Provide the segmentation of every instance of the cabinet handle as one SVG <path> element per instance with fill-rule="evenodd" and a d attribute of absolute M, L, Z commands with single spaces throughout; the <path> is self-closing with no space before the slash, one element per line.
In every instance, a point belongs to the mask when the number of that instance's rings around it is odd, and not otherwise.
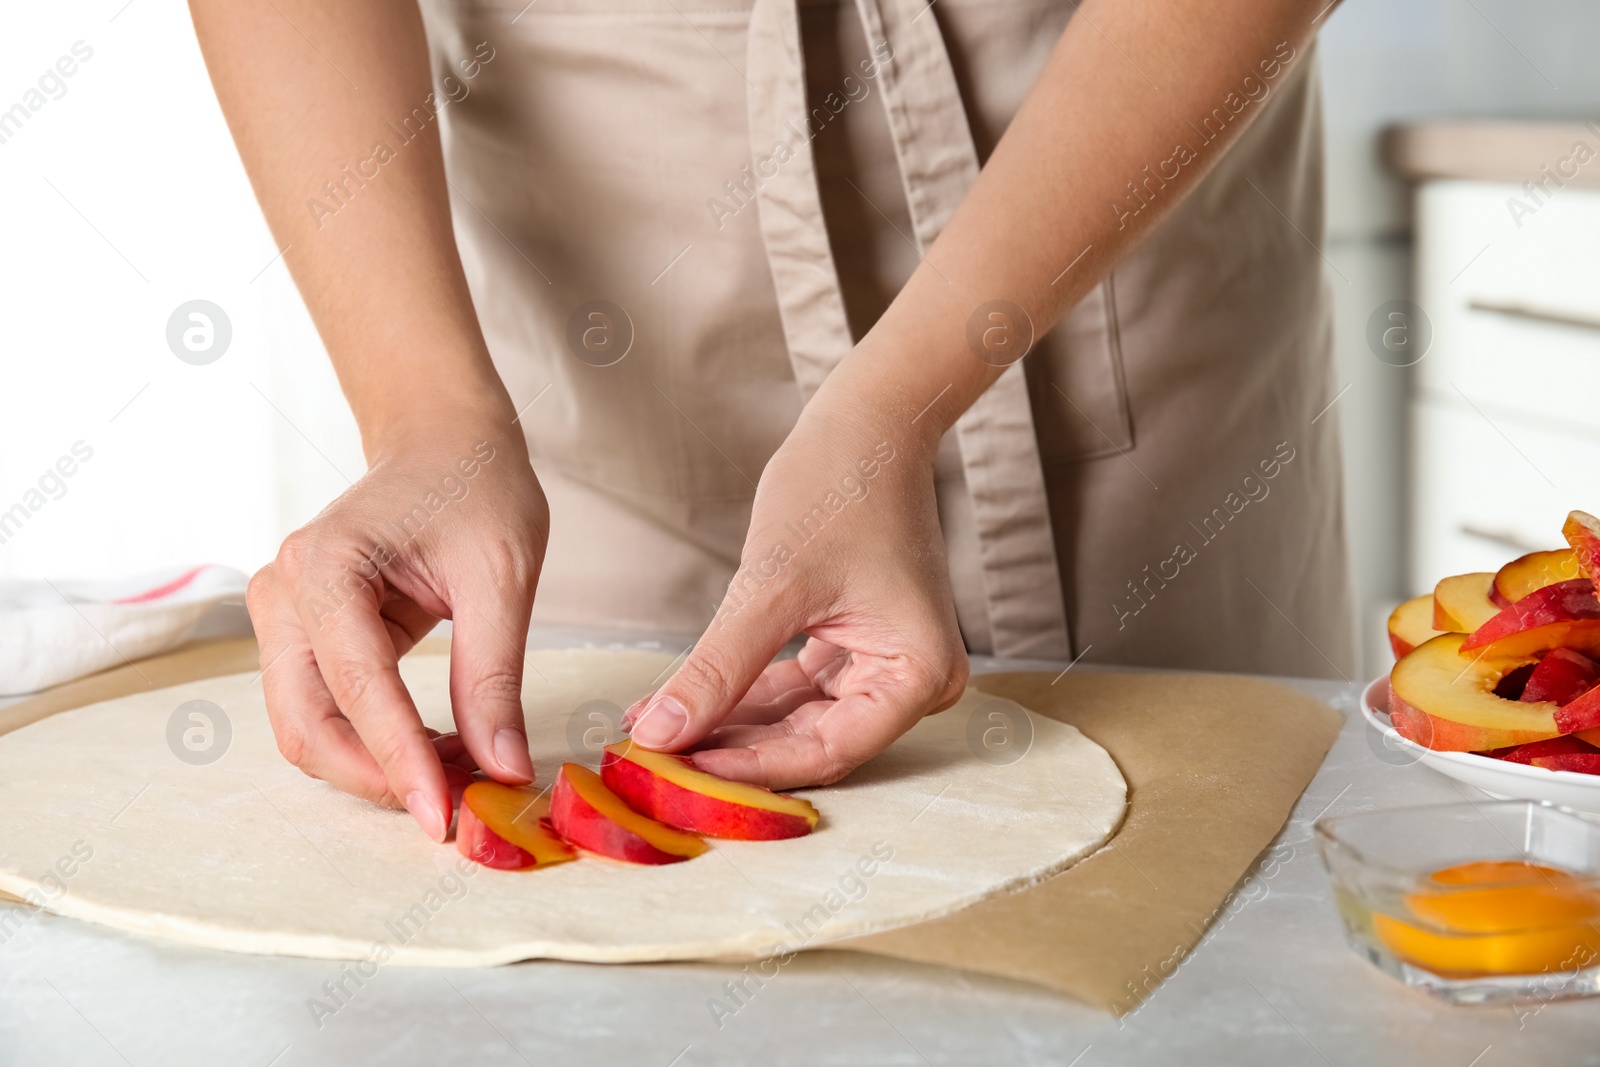
<path fill-rule="evenodd" d="M 1546 309 L 1513 302 L 1503 303 L 1474 299 L 1468 305 L 1471 310 L 1490 312 L 1507 316 L 1600 331 L 1600 318 L 1575 312 Z"/>
<path fill-rule="evenodd" d="M 1457 529 L 1463 535 L 1485 541 L 1524 553 L 1540 550 L 1540 546 L 1535 545 L 1511 532 L 1487 530 L 1468 524 L 1460 524 Z"/>

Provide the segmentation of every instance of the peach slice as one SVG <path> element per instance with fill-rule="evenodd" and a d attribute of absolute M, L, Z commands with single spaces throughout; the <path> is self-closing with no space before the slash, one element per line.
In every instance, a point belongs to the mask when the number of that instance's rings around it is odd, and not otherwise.
<path fill-rule="evenodd" d="M 1554 717 L 1555 722 L 1562 732 L 1574 734 L 1587 741 L 1600 744 L 1600 685 L 1589 689 L 1557 708 Z"/>
<path fill-rule="evenodd" d="M 1513 745 L 1508 749 L 1492 749 L 1479 754 L 1513 763 L 1527 763 L 1535 766 L 1537 761 L 1557 755 L 1585 755 L 1590 752 L 1600 756 L 1600 749 L 1579 737 L 1563 734 L 1559 737 L 1550 737 L 1549 741 L 1536 741 L 1523 745 Z"/>
<path fill-rule="evenodd" d="M 538 861 L 531 853 L 511 843 L 492 831 L 466 806 L 462 804 L 458 816 L 456 834 L 457 851 L 463 856 L 483 866 L 500 870 L 522 870 L 538 866 Z"/>
<path fill-rule="evenodd" d="M 732 782 L 699 769 L 688 758 L 647 749 L 628 741 L 606 746 L 600 773 L 605 784 L 634 809 L 667 825 L 715 837 L 746 840 L 773 840 L 805 836 L 813 831 L 820 819 L 816 808 L 805 800 L 773 792 L 754 785 Z"/>
<path fill-rule="evenodd" d="M 1388 636 L 1393 653 L 1398 660 L 1414 648 L 1441 633 L 1432 626 L 1434 607 L 1432 594 L 1425 594 L 1406 601 L 1396 607 L 1388 619 Z"/>
<path fill-rule="evenodd" d="M 1527 684 L 1540 661 L 1526 663 L 1503 676 L 1496 685 L 1494 691 L 1496 695 L 1511 700 L 1520 700 L 1524 698 Z M 1529 697 L 1529 702 L 1533 702 L 1533 698 Z"/>
<path fill-rule="evenodd" d="M 1576 510 L 1569 513 L 1562 532 L 1572 549 L 1578 566 L 1583 575 L 1596 583 L 1596 588 L 1600 591 L 1600 519 L 1586 512 Z"/>
<path fill-rule="evenodd" d="M 708 846 L 701 838 L 667 826 L 633 810 L 609 789 L 595 772 L 576 764 L 566 763 L 562 767 L 552 792 L 550 820 L 557 832 L 570 843 L 593 853 L 636 864 L 659 865 L 680 862 L 702 854 Z"/>
<path fill-rule="evenodd" d="M 576 859 L 576 852 L 543 821 L 550 808 L 548 796 L 530 789 L 517 788 L 489 781 L 477 781 L 467 786 L 463 792 L 456 835 L 458 853 L 483 865 L 498 869 L 522 869 L 556 864 Z"/>
<path fill-rule="evenodd" d="M 1561 582 L 1583 577 L 1572 549 L 1558 549 L 1528 553 L 1505 565 L 1495 575 L 1491 597 L 1500 608 L 1507 607 L 1538 589 Z"/>
<path fill-rule="evenodd" d="M 1390 719 L 1396 731 L 1414 742 L 1439 751 L 1481 751 L 1504 748 L 1550 738 L 1565 732 L 1555 725 L 1555 704 L 1522 702 L 1497 696 L 1493 690 L 1502 676 L 1530 661 L 1525 657 L 1498 655 L 1489 650 L 1475 656 L 1462 653 L 1464 635 L 1448 632 L 1421 645 L 1395 665 L 1391 673 Z"/>
<path fill-rule="evenodd" d="M 1549 701 L 1564 706 L 1600 682 L 1600 664 L 1581 653 L 1569 648 L 1558 648 L 1552 650 L 1541 659 L 1528 677 L 1520 695 L 1521 700 L 1529 702 Z"/>
<path fill-rule="evenodd" d="M 1531 764 L 1548 770 L 1600 775 L 1600 751 L 1590 752 L 1560 753 L 1531 759 Z"/>
<path fill-rule="evenodd" d="M 1497 759 L 1555 770 L 1578 770 L 1584 773 L 1597 773 L 1600 769 L 1600 748 L 1570 734 L 1510 748 L 1489 751 L 1481 754 Z"/>
<path fill-rule="evenodd" d="M 1586 579 L 1577 579 L 1541 588 L 1502 610 L 1467 636 L 1461 648 L 1465 653 L 1487 648 L 1497 655 L 1526 657 L 1563 647 L 1600 656 L 1600 599 L 1596 598 L 1594 586 Z"/>
<path fill-rule="evenodd" d="M 1491 598 L 1495 575 L 1487 572 L 1474 572 L 1444 578 L 1437 584 L 1433 596 L 1434 611 L 1432 625 L 1434 629 L 1443 632 L 1471 633 L 1501 610 Z"/>

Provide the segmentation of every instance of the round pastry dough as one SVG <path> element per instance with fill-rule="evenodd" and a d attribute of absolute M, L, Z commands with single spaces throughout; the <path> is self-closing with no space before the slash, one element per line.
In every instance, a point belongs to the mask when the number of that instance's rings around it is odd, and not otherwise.
<path fill-rule="evenodd" d="M 614 962 L 773 955 L 926 920 L 1055 874 L 1100 846 L 1117 828 L 1125 811 L 1126 785 L 1107 752 L 1072 728 L 971 689 L 956 707 L 923 721 L 884 754 L 837 785 L 802 791 L 823 813 L 819 829 L 809 837 L 777 842 L 715 841 L 707 855 L 663 867 L 633 866 L 591 856 L 546 870 L 500 872 L 469 864 L 448 845 L 428 841 L 405 813 L 381 809 L 299 774 L 275 750 L 259 682 L 243 673 L 130 696 L 55 715 L 0 738 L 0 888 L 65 915 L 198 945 L 245 952 L 445 966 L 490 965 L 535 958 Z M 664 654 L 627 650 L 530 652 L 524 699 L 538 782 L 549 783 L 561 761 L 576 759 L 596 699 L 624 708 L 654 687 L 672 661 Z M 193 699 L 221 706 L 232 730 L 224 756 L 205 766 L 179 760 L 168 745 L 168 725 L 175 709 Z M 429 726 L 451 730 L 447 657 L 421 654 L 402 661 L 401 672 Z M 1028 735 L 1032 744 L 1013 762 L 981 758 L 986 730 Z"/>

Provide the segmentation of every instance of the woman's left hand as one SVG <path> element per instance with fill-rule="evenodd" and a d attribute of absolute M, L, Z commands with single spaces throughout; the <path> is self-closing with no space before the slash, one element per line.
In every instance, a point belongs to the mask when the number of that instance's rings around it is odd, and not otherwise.
<path fill-rule="evenodd" d="M 674 676 L 654 695 L 631 707 L 623 723 L 645 747 L 692 753 L 697 766 L 717 775 L 779 790 L 835 782 L 882 751 L 924 716 L 948 708 L 961 697 L 970 671 L 956 619 L 932 478 L 933 441 L 904 418 L 824 386 L 761 476 L 740 567 L 709 629 Z M 770 661 L 799 632 L 810 638 L 796 660 Z"/>

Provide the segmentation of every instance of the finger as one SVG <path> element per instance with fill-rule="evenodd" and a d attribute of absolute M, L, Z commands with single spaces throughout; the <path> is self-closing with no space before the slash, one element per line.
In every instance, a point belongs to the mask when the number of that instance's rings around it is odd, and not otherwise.
<path fill-rule="evenodd" d="M 777 721 L 808 699 L 816 699 L 820 694 L 801 665 L 796 660 L 778 660 L 769 664 L 724 721 L 728 723 Z M 652 698 L 652 694 L 641 698 L 629 707 L 620 723 L 624 731 L 628 731 Z"/>
<path fill-rule="evenodd" d="M 743 728 L 753 740 L 747 747 L 727 747 L 694 753 L 693 762 L 710 773 L 779 790 L 834 783 L 885 749 L 943 701 L 945 687 L 938 678 L 900 670 L 879 670 L 876 664 L 859 662 L 841 678 L 846 687 L 839 699 L 814 701 L 803 705 L 782 722 L 765 727 Z"/>
<path fill-rule="evenodd" d="M 832 700 L 831 696 L 815 688 L 789 690 L 766 702 L 741 701 L 722 723 L 690 748 L 695 751 L 727 747 L 746 747 L 766 738 L 779 735 L 773 729 L 801 708 L 812 702 Z"/>
<path fill-rule="evenodd" d="M 758 704 L 770 703 L 797 689 L 814 689 L 812 679 L 797 660 L 785 659 L 770 662 L 745 695 L 743 702 Z"/>
<path fill-rule="evenodd" d="M 726 718 L 719 730 L 736 725 L 765 725 L 779 722 L 800 707 L 812 701 L 838 697 L 837 681 L 851 661 L 848 650 L 810 637 L 797 659 L 776 661 L 769 665 L 747 694 Z M 702 738 L 702 748 L 711 739 Z"/>
<path fill-rule="evenodd" d="M 439 622 L 439 617 L 407 596 L 399 594 L 391 588 L 381 609 L 381 613 L 397 655 L 403 657 L 413 649 Z"/>
<path fill-rule="evenodd" d="M 779 660 L 770 664 L 724 720 L 720 730 L 736 725 L 773 723 L 781 720 L 806 703 L 829 695 L 819 689 L 799 662 L 795 660 Z"/>
<path fill-rule="evenodd" d="M 471 772 L 478 769 L 477 763 L 466 748 L 458 733 L 449 733 L 439 734 L 435 731 L 429 730 L 430 738 L 434 748 L 445 768 L 447 774 L 452 766 Z"/>
<path fill-rule="evenodd" d="M 398 653 L 374 597 L 370 593 L 348 601 L 336 612 L 317 611 L 308 601 L 298 606 L 299 618 L 309 638 L 321 676 L 338 707 L 381 768 L 388 786 L 432 839 L 443 841 L 450 822 L 449 790 L 442 767 L 398 670 Z"/>
<path fill-rule="evenodd" d="M 749 748 L 763 741 L 787 735 L 788 730 L 780 721 L 766 724 L 725 724 L 714 730 L 696 746 L 687 753 L 693 755 L 728 748 Z"/>
<path fill-rule="evenodd" d="M 721 726 L 702 739 L 696 750 L 751 747 L 761 741 L 786 736 L 808 715 L 813 716 L 843 694 L 840 687 L 853 660 L 849 650 L 811 637 L 796 660 L 774 662 Z M 783 721 L 813 701 L 819 704 L 788 724 Z M 766 695 L 767 699 L 757 703 L 757 693 Z"/>
<path fill-rule="evenodd" d="M 735 726 L 764 725 L 779 722 L 800 707 L 813 701 L 826 699 L 829 695 L 813 687 L 790 689 L 767 701 L 757 702 L 746 699 L 737 704 L 717 729 L 727 729 Z"/>
<path fill-rule="evenodd" d="M 763 609 L 729 610 L 726 600 L 723 608 L 682 665 L 637 716 L 630 733 L 633 740 L 647 748 L 676 751 L 694 744 L 723 722 L 758 679 L 796 630 L 785 613 L 772 604 Z"/>
<path fill-rule="evenodd" d="M 452 809 L 459 808 L 465 788 L 474 780 L 472 775 L 469 771 L 446 762 L 443 767 L 449 791 Z"/>
<path fill-rule="evenodd" d="M 270 565 L 252 579 L 246 599 L 260 648 L 263 688 L 269 718 L 280 750 L 288 761 L 309 776 L 324 780 L 341 790 L 378 802 L 392 802 L 383 772 L 341 714 L 320 673 L 307 638 Z"/>
<path fill-rule="evenodd" d="M 895 714 L 872 695 L 857 694 L 840 700 L 821 702 L 825 708 L 811 723 L 789 727 L 789 720 L 769 727 L 747 728 L 762 731 L 762 738 L 748 747 L 722 748 L 694 753 L 694 764 L 714 775 L 779 790 L 834 783 L 890 745 L 921 718 L 920 712 L 914 715 Z"/>
<path fill-rule="evenodd" d="M 528 747 L 521 695 L 525 652 L 536 573 L 522 580 L 515 572 L 522 568 L 508 566 L 509 575 L 480 574 L 458 591 L 452 590 L 453 630 L 450 655 L 450 692 L 455 721 L 466 748 L 485 772 L 500 782 L 519 785 L 532 782 L 534 773 Z"/>
<path fill-rule="evenodd" d="M 810 636 L 797 657 L 797 663 L 814 686 L 833 697 L 841 696 L 840 686 L 848 669 L 854 662 L 854 657 L 850 649 Z"/>
<path fill-rule="evenodd" d="M 785 714 L 762 717 L 752 713 L 743 719 L 738 717 L 739 709 L 697 746 L 697 752 L 726 748 L 748 748 L 765 741 L 787 737 L 813 728 L 812 724 L 844 694 L 836 691 L 825 691 L 814 686 L 808 690 L 794 690 L 764 707 L 776 711 L 783 710 Z"/>

